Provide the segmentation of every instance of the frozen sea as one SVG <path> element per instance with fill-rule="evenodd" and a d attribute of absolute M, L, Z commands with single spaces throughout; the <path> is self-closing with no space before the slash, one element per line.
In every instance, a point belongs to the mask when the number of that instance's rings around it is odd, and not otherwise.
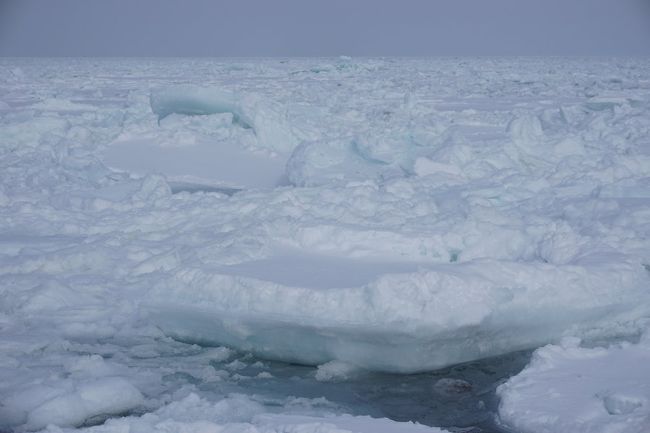
<path fill-rule="evenodd" d="M 648 433 L 650 424 L 650 59 L 638 58 L 339 58 L 205 59 L 0 59 L 0 432 L 363 433 L 402 432 L 506 433 Z"/>

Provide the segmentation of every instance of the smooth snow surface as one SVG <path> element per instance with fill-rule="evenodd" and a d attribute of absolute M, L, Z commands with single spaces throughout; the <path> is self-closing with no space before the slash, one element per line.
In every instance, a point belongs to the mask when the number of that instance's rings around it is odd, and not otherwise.
<path fill-rule="evenodd" d="M 0 59 L 0 430 L 89 429 L 100 431 L 420 431 L 429 427 L 394 423 L 416 421 L 441 428 L 475 428 L 488 433 L 502 428 L 492 422 L 497 383 L 524 366 L 525 354 L 494 369 L 494 358 L 576 337 L 586 342 L 637 337 L 646 330 L 650 311 L 650 64 L 647 59 L 339 59 Z M 613 389 L 607 405 L 619 420 L 637 423 L 637 394 Z M 623 348 L 611 355 L 631 360 L 642 349 Z M 508 416 L 506 391 L 500 420 L 520 426 Z M 565 419 L 539 410 L 540 419 Z M 455 374 L 429 376 L 442 367 Z"/>
<path fill-rule="evenodd" d="M 400 273 L 415 272 L 425 267 L 427 263 L 371 260 L 372 259 L 348 259 L 320 254 L 311 254 L 302 250 L 289 250 L 281 251 L 269 258 L 249 261 L 242 263 L 219 267 L 219 272 L 228 275 L 253 278 L 286 286 L 301 287 L 312 289 L 347 288 L 356 287 L 367 284 L 386 273 Z"/>
<path fill-rule="evenodd" d="M 133 173 L 145 174 L 150 173 L 161 173 L 165 175 L 171 188 L 179 191 L 188 190 L 222 192 L 234 192 L 246 188 L 273 188 L 286 182 L 284 172 L 285 162 L 282 158 L 259 154 L 252 154 L 229 143 L 198 143 L 182 146 L 161 146 L 152 141 L 142 140 L 128 140 L 112 144 L 105 153 L 104 162 L 111 167 Z"/>

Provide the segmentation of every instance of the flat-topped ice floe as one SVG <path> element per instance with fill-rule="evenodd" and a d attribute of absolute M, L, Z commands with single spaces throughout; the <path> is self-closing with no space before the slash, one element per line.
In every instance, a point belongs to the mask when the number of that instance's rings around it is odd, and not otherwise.
<path fill-rule="evenodd" d="M 280 157 L 272 157 L 248 151 L 231 142 L 209 142 L 205 141 L 181 146 L 162 146 L 150 139 L 133 139 L 113 143 L 104 153 L 103 161 L 109 167 L 141 175 L 156 173 L 165 175 L 173 191 L 210 191 L 223 192 L 231 194 L 239 189 L 254 189 L 272 188 L 284 182 L 284 160 Z"/>
<path fill-rule="evenodd" d="M 589 337 L 636 332 L 636 320 L 650 313 L 649 273 L 641 264 L 594 257 L 584 259 L 582 264 L 560 265 L 481 260 L 463 263 L 430 266 L 413 273 L 385 274 L 360 287 L 320 289 L 312 287 L 294 287 L 219 270 L 212 271 L 198 268 L 180 270 L 150 293 L 148 305 L 154 322 L 170 335 L 185 340 L 207 344 L 223 344 L 252 352 L 266 358 L 309 364 L 320 364 L 334 360 L 343 361 L 366 369 L 406 373 L 427 370 L 537 346 L 557 340 L 567 333 Z"/>

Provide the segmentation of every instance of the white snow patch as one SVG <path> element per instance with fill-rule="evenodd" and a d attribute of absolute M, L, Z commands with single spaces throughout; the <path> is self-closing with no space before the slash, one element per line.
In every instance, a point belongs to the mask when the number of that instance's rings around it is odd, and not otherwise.
<path fill-rule="evenodd" d="M 611 433 L 638 433 L 650 431 L 650 346 L 647 341 L 637 344 L 626 344 L 604 348 L 580 348 L 575 340 L 570 340 L 559 346 L 547 346 L 539 349 L 534 353 L 531 363 L 520 373 L 498 388 L 500 398 L 499 413 L 500 420 L 509 427 L 524 433 L 571 433 L 578 432 Z"/>
<path fill-rule="evenodd" d="M 172 186 L 178 189 L 196 189 L 217 190 L 221 188 L 273 188 L 283 182 L 285 161 L 280 157 L 274 157 L 249 151 L 229 141 L 213 142 L 202 142 L 181 146 L 160 146 L 153 140 L 135 140 L 115 142 L 104 152 L 104 163 L 113 168 L 137 174 L 159 173 L 164 174 Z"/>

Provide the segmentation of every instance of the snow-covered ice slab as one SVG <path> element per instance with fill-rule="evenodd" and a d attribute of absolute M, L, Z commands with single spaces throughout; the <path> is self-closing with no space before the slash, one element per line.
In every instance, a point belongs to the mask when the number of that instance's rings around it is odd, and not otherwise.
<path fill-rule="evenodd" d="M 636 319 L 649 315 L 648 294 L 648 271 L 639 263 L 618 263 L 592 258 L 581 265 L 562 266 L 507 263 L 488 260 L 459 264 L 440 265 L 414 273 L 391 274 L 382 276 L 365 285 L 343 289 L 289 286 L 244 275 L 198 269 L 181 270 L 150 293 L 148 304 L 153 314 L 152 320 L 166 332 L 178 338 L 205 344 L 224 344 L 273 359 L 319 365 L 337 359 L 366 369 L 406 373 L 434 369 L 453 364 L 537 346 L 560 338 L 568 332 L 583 336 L 632 333 L 637 329 Z M 245 264 L 238 268 L 245 272 Z"/>
<path fill-rule="evenodd" d="M 579 340 L 568 338 L 560 345 L 548 346 L 538 349 L 533 355 L 531 363 L 519 374 L 513 377 L 497 389 L 501 399 L 499 410 L 500 421 L 520 433 L 572 433 L 579 432 L 602 433 L 641 433 L 650 431 L 650 345 L 647 338 L 639 344 L 616 345 L 608 348 L 579 348 Z"/>

